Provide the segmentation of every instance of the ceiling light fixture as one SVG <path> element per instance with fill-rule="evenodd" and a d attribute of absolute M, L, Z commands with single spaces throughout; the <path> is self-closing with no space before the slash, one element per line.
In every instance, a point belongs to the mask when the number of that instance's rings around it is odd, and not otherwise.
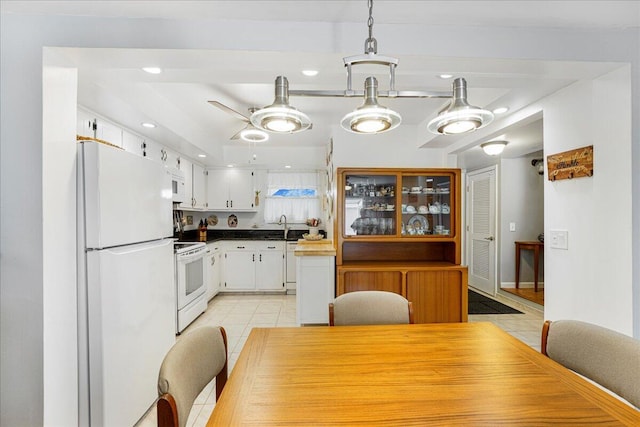
<path fill-rule="evenodd" d="M 302 70 L 302 74 L 306 76 L 311 77 L 318 75 L 318 71 L 316 70 L 306 69 L 308 70 Z"/>
<path fill-rule="evenodd" d="M 251 115 L 250 119 L 252 124 L 257 127 L 264 130 L 277 133 L 293 133 L 303 131 L 307 129 L 311 126 L 311 122 L 308 116 L 289 105 L 289 99 L 288 81 L 286 77 L 282 76 L 277 76 L 275 84 L 275 100 L 271 105 L 256 111 Z"/>
<path fill-rule="evenodd" d="M 240 132 L 240 138 L 245 141 L 250 142 L 263 142 L 269 140 L 269 135 L 264 131 L 255 127 L 250 123 L 244 128 Z"/>
<path fill-rule="evenodd" d="M 439 78 L 444 79 L 449 79 L 453 77 L 453 75 L 451 74 L 442 74 L 438 75 Z"/>
<path fill-rule="evenodd" d="M 480 146 L 487 155 L 496 156 L 501 154 L 508 143 L 507 141 L 501 141 L 497 140 L 495 141 L 491 141 L 481 144 Z"/>
<path fill-rule="evenodd" d="M 141 69 L 147 73 L 154 74 L 158 74 L 162 73 L 162 69 L 158 67 L 145 67 Z"/>
<path fill-rule="evenodd" d="M 156 128 L 156 125 L 153 123 L 148 122 L 144 122 L 140 125 L 146 128 Z"/>
<path fill-rule="evenodd" d="M 497 115 L 505 113 L 510 110 L 509 109 L 508 107 L 498 107 L 493 110 L 493 113 Z"/>
<path fill-rule="evenodd" d="M 345 115 L 341 122 L 342 127 L 347 130 L 357 133 L 379 133 L 394 129 L 401 123 L 401 116 L 396 112 L 378 104 L 377 99 L 377 91 L 378 85 L 376 77 L 368 77 L 365 81 L 365 99 L 362 105 L 352 112 Z"/>
<path fill-rule="evenodd" d="M 428 125 L 431 132 L 443 134 L 471 131 L 487 125 L 493 118 L 493 113 L 470 105 L 466 101 L 466 80 L 458 78 L 454 81 L 452 92 L 422 91 L 399 91 L 395 89 L 395 71 L 399 59 L 377 54 L 377 41 L 373 36 L 373 0 L 368 0 L 369 17 L 367 22 L 369 35 L 365 42 L 365 53 L 343 58 L 344 65 L 347 69 L 347 90 L 289 90 L 287 78 L 279 75 L 276 80 L 276 99 L 273 104 L 252 114 L 251 121 L 256 127 L 272 132 L 287 133 L 302 131 L 311 127 L 311 123 L 308 117 L 288 104 L 288 96 L 333 97 L 347 98 L 359 96 L 364 96 L 364 103 L 354 111 L 346 115 L 341 121 L 342 127 L 351 132 L 368 134 L 386 132 L 400 125 L 401 118 L 398 113 L 378 104 L 377 99 L 381 97 L 394 98 L 434 98 L 453 99 L 446 111 L 440 112 L 445 116 L 439 116 Z M 352 66 L 363 64 L 389 66 L 389 91 L 378 91 L 377 80 L 373 77 L 366 77 L 364 91 L 352 90 Z M 446 122 L 440 123 L 445 118 Z"/>
<path fill-rule="evenodd" d="M 467 101 L 467 91 L 466 80 L 463 78 L 456 78 L 453 83 L 453 98 L 450 104 L 438 114 L 438 116 L 430 121 L 427 127 L 432 133 L 447 134 L 458 134 L 472 131 L 484 126 L 493 120 L 493 114 L 489 111 L 470 105 Z"/>

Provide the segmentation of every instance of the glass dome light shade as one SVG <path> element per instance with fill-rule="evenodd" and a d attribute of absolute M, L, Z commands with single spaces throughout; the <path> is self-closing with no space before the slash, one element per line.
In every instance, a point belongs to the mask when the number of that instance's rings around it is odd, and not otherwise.
<path fill-rule="evenodd" d="M 438 134 L 458 134 L 473 131 L 489 124 L 493 120 L 494 116 L 490 111 L 469 105 L 466 99 L 467 95 L 466 82 L 464 78 L 457 78 L 453 83 L 453 99 L 447 108 L 439 113 L 438 116 L 431 120 L 427 127 L 430 132 Z"/>
<path fill-rule="evenodd" d="M 355 110 L 345 115 L 341 122 L 341 126 L 346 130 L 356 133 L 372 134 L 373 133 L 380 133 L 394 129 L 401 123 L 401 116 L 396 112 L 377 103 L 377 89 L 378 85 L 375 77 L 368 77 L 365 81 L 365 100 L 363 104 Z"/>
<path fill-rule="evenodd" d="M 501 154 L 508 143 L 507 141 L 491 141 L 481 144 L 480 146 L 487 155 L 495 156 Z"/>
<path fill-rule="evenodd" d="M 311 122 L 308 116 L 288 104 L 288 80 L 283 76 L 277 76 L 275 84 L 275 98 L 273 104 L 254 112 L 250 118 L 251 123 L 257 128 L 276 133 L 293 133 L 306 130 L 311 126 Z"/>

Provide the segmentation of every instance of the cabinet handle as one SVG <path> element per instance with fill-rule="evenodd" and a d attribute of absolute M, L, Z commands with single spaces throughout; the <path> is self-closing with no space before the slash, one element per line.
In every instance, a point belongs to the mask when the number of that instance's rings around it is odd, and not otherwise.
<path fill-rule="evenodd" d="M 237 246 L 237 249 L 243 249 L 246 247 L 242 246 Z"/>
<path fill-rule="evenodd" d="M 227 199 L 226 203 L 226 207 L 229 208 L 229 202 Z"/>
<path fill-rule="evenodd" d="M 211 259 L 211 264 L 209 265 L 213 266 L 215 263 L 215 256 L 212 256 Z"/>
<path fill-rule="evenodd" d="M 276 249 L 276 247 L 274 246 L 269 246 L 266 248 L 271 249 Z"/>
<path fill-rule="evenodd" d="M 253 262 L 255 262 L 255 254 L 253 254 L 252 257 Z"/>
<path fill-rule="evenodd" d="M 233 208 L 233 202 L 231 199 L 230 203 L 230 207 Z"/>
<path fill-rule="evenodd" d="M 262 262 L 262 254 L 260 254 L 259 257 L 259 261 Z"/>
<path fill-rule="evenodd" d="M 491 235 L 490 237 L 483 238 L 486 240 L 493 241 L 494 239 L 493 235 L 492 237 Z"/>

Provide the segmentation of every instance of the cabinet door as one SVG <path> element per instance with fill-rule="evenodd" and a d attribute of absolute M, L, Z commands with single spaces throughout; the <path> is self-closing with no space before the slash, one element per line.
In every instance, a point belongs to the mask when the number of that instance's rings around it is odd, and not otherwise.
<path fill-rule="evenodd" d="M 206 171 L 208 172 L 207 181 L 207 201 L 209 210 L 227 210 L 229 203 L 229 197 L 228 186 L 226 180 L 226 170 L 218 169 L 213 169 Z"/>
<path fill-rule="evenodd" d="M 402 192 L 401 205 L 403 226 L 401 232 L 402 236 L 422 236 L 426 235 L 433 236 L 449 237 L 455 234 L 455 224 L 453 220 L 455 207 L 451 195 L 454 187 L 451 174 L 423 174 L 416 173 L 402 175 Z"/>
<path fill-rule="evenodd" d="M 225 172 L 227 172 L 227 176 L 226 180 L 229 191 L 230 204 L 229 208 L 233 210 L 255 210 L 254 202 L 255 198 L 254 187 L 254 174 L 252 170 L 236 169 L 230 169 Z"/>
<path fill-rule="evenodd" d="M 185 201 L 180 204 L 180 207 L 186 209 L 193 209 L 193 190 L 192 167 L 193 164 L 188 160 L 182 157 L 180 164 L 180 170 L 184 171 L 185 177 Z"/>
<path fill-rule="evenodd" d="M 358 271 L 344 270 L 338 266 L 338 278 L 337 295 L 350 292 L 368 290 L 387 291 L 402 294 L 402 273 L 399 271 Z"/>
<path fill-rule="evenodd" d="M 94 122 L 95 116 L 83 110 L 77 110 L 77 134 L 86 137 L 95 138 Z"/>
<path fill-rule="evenodd" d="M 193 189 L 193 198 L 194 200 L 193 207 L 197 209 L 207 209 L 206 184 L 205 186 L 206 178 L 206 173 L 203 167 L 194 163 L 192 169 L 193 177 L 193 183 L 192 181 Z"/>
<path fill-rule="evenodd" d="M 117 146 L 122 147 L 122 129 L 119 127 L 113 124 L 100 119 L 96 119 L 96 123 L 95 132 L 96 138 L 106 141 Z"/>
<path fill-rule="evenodd" d="M 283 273 L 284 267 L 284 254 L 282 246 L 268 245 L 259 249 L 257 253 L 256 276 L 256 289 L 265 290 L 280 290 L 284 289 L 284 277 Z"/>
<path fill-rule="evenodd" d="M 343 213 L 341 211 L 343 228 L 341 231 L 343 236 L 395 236 L 398 229 L 396 222 L 397 218 L 396 210 L 397 206 L 397 175 L 385 174 L 357 174 L 344 174 L 344 192 L 341 197 Z"/>
<path fill-rule="evenodd" d="M 214 297 L 220 290 L 220 254 L 219 245 L 216 243 L 207 244 L 207 254 L 205 258 L 207 269 L 208 280 L 206 296 L 208 301 L 209 300 Z"/>
<path fill-rule="evenodd" d="M 122 147 L 125 151 L 130 152 L 139 156 L 143 156 L 143 148 L 142 143 L 143 145 L 144 139 L 143 138 L 129 132 L 123 130 Z"/>
<path fill-rule="evenodd" d="M 230 249 L 225 252 L 224 259 L 224 285 L 226 290 L 251 290 L 255 289 L 255 251 L 241 247 L 236 249 Z"/>
<path fill-rule="evenodd" d="M 433 323 L 466 322 L 468 318 L 467 271 L 466 267 L 418 271 L 411 271 L 407 273 L 407 299 L 413 303 L 415 323 Z"/>

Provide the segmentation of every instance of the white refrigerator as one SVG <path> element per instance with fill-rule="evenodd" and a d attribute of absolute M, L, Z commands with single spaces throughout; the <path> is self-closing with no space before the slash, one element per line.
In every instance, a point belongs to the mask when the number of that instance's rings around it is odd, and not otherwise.
<path fill-rule="evenodd" d="M 164 356 L 175 341 L 175 299 L 172 215 L 172 192 L 170 175 L 162 165 L 117 148 L 95 142 L 83 142 L 78 147 L 78 281 L 79 407 L 80 425 L 101 426 L 133 426 L 157 398 L 157 376 Z"/>

